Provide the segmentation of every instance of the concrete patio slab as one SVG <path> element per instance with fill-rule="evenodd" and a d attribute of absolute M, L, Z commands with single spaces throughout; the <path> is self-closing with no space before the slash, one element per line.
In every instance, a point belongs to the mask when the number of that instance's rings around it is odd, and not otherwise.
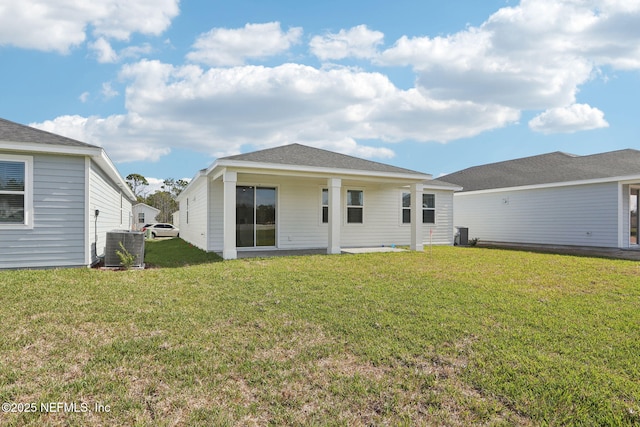
<path fill-rule="evenodd" d="M 377 253 L 390 252 L 406 252 L 406 249 L 384 246 L 386 247 L 377 247 L 355 248 L 342 248 L 342 253 L 351 254 Z"/>
<path fill-rule="evenodd" d="M 288 250 L 279 250 L 275 249 L 267 250 L 254 250 L 246 251 L 238 250 L 237 255 L 238 259 L 253 258 L 265 258 L 270 257 L 293 256 L 316 255 L 327 255 L 327 248 L 318 248 L 316 249 Z M 405 252 L 406 249 L 384 246 L 386 247 L 349 248 L 342 248 L 342 254 L 357 254 L 372 253 L 395 252 Z"/>

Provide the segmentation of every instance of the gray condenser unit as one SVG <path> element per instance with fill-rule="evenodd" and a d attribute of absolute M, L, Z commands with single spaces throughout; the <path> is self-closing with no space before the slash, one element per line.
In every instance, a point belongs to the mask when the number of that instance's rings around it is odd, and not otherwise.
<path fill-rule="evenodd" d="M 144 262 L 145 240 L 143 232 L 136 232 L 124 230 L 116 230 L 106 233 L 105 267 L 122 267 L 121 260 L 117 252 L 118 251 L 122 252 L 121 242 L 125 250 L 136 257 L 133 267 L 144 268 Z"/>

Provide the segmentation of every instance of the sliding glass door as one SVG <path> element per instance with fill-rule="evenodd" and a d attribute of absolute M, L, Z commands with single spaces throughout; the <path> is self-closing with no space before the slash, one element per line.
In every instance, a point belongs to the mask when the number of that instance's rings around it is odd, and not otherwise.
<path fill-rule="evenodd" d="M 237 247 L 276 247 L 276 188 L 264 187 L 242 186 L 236 186 L 236 243 Z"/>

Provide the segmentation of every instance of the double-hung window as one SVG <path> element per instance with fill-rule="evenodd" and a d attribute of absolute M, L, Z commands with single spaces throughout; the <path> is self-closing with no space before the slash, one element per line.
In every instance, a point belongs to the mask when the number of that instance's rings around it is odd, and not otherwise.
<path fill-rule="evenodd" d="M 425 224 L 435 224 L 435 194 L 429 194 L 423 193 L 422 198 L 422 222 Z M 411 224 L 411 193 L 402 193 L 402 224 Z"/>
<path fill-rule="evenodd" d="M 363 224 L 363 219 L 364 199 L 362 190 L 347 190 L 347 224 Z"/>
<path fill-rule="evenodd" d="M 31 182 L 32 158 L 24 156 L 4 155 L 0 157 L 0 228 L 8 229 L 13 228 L 28 227 L 32 225 L 31 214 Z"/>
<path fill-rule="evenodd" d="M 322 217 L 321 220 L 323 224 L 327 224 L 328 223 L 328 219 L 329 201 L 328 189 L 324 188 L 323 187 L 321 194 Z"/>

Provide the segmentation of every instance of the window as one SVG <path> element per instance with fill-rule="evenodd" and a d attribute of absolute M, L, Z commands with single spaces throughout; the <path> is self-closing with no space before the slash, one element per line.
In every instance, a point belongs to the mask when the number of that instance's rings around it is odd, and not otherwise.
<path fill-rule="evenodd" d="M 7 155 L 0 158 L 0 227 L 5 228 L 12 228 L 18 226 L 28 226 L 30 222 L 31 191 L 29 187 L 32 159 L 31 157 L 17 156 L 11 156 Z"/>
<path fill-rule="evenodd" d="M 435 194 L 423 194 L 422 196 L 423 202 L 422 200 L 423 216 L 423 223 L 428 224 L 435 224 Z"/>
<path fill-rule="evenodd" d="M 145 216 L 144 212 L 140 212 L 139 214 L 138 212 L 138 223 L 145 223 Z"/>
<path fill-rule="evenodd" d="M 402 193 L 402 223 L 405 224 L 410 224 L 411 222 L 411 194 L 409 193 Z"/>
<path fill-rule="evenodd" d="M 363 224 L 363 190 L 347 190 L 347 224 Z"/>
<path fill-rule="evenodd" d="M 435 194 L 422 194 L 422 216 L 424 224 L 435 224 Z M 411 193 L 402 193 L 402 224 L 411 224 Z"/>
<path fill-rule="evenodd" d="M 324 188 L 322 190 L 321 198 L 322 216 L 321 220 L 323 224 L 329 223 L 328 222 L 328 216 L 329 202 L 328 189 Z"/>

